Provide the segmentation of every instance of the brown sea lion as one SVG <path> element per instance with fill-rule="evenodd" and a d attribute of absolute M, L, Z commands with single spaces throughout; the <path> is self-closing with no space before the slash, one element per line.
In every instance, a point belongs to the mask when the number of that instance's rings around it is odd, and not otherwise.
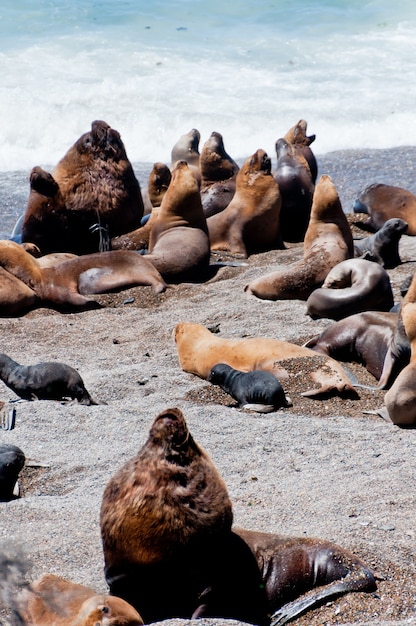
<path fill-rule="evenodd" d="M 236 177 L 239 170 L 239 166 L 228 154 L 225 149 L 222 135 L 214 131 L 204 145 L 200 157 L 201 181 L 201 196 L 204 213 L 207 218 L 221 211 L 227 207 L 234 195 L 236 187 Z"/>
<path fill-rule="evenodd" d="M 84 254 L 106 249 L 106 240 L 139 227 L 144 210 L 140 187 L 126 153 L 125 148 L 118 132 L 102 121 L 94 121 L 90 132 L 83 134 L 60 161 L 51 174 L 38 167 L 32 169 L 30 180 L 31 189 L 22 227 L 22 241 L 36 244 L 44 254 L 60 251 Z"/>
<path fill-rule="evenodd" d="M 391 218 L 398 218 L 407 222 L 408 226 L 406 234 L 412 236 L 416 236 L 416 195 L 405 189 L 395 186 L 377 183 L 369 186 L 362 192 L 354 203 L 353 207 L 354 213 L 364 213 L 370 216 L 368 220 L 365 224 L 367 228 L 377 231 Z"/>
<path fill-rule="evenodd" d="M 307 122 L 301 118 L 298 123 L 293 126 L 283 137 L 284 140 L 292 145 L 303 154 L 309 166 L 313 183 L 315 184 L 317 178 L 318 168 L 316 159 L 310 146 L 316 139 L 316 134 L 307 136 Z"/>
<path fill-rule="evenodd" d="M 115 596 L 99 595 L 92 589 L 72 582 L 53 574 L 45 574 L 35 581 L 20 594 L 19 602 L 21 615 L 26 626 L 141 626 L 143 621 L 139 613 L 125 601 Z"/>
<path fill-rule="evenodd" d="M 200 187 L 201 182 L 200 159 L 199 147 L 200 137 L 200 132 L 196 129 L 191 129 L 188 133 L 182 135 L 172 148 L 171 153 L 171 170 L 174 168 L 177 162 L 183 160 L 187 162 L 191 171 L 194 175 Z"/>
<path fill-rule="evenodd" d="M 327 355 L 339 361 L 360 363 L 377 379 L 378 383 L 377 387 L 381 389 L 389 387 L 399 373 L 408 363 L 410 355 L 410 345 L 397 312 L 385 312 L 368 311 L 348 316 L 325 329 L 322 333 L 310 339 L 303 345 L 321 354 Z"/>
<path fill-rule="evenodd" d="M 279 139 L 276 143 L 277 166 L 272 175 L 278 184 L 281 195 L 282 203 L 280 215 L 280 227 L 282 239 L 289 242 L 296 242 L 303 241 L 309 222 L 315 186 L 308 163 L 300 150 L 283 139 Z"/>
<path fill-rule="evenodd" d="M 338 320 L 353 314 L 369 310 L 374 311 L 388 311 L 394 306 L 394 299 L 389 276 L 386 270 L 376 262 L 360 258 L 352 258 L 341 262 L 332 268 L 326 277 L 322 287 L 313 291 L 306 302 L 307 314 L 314 319 L 321 318 L 327 318 Z"/>
<path fill-rule="evenodd" d="M 151 285 L 158 294 L 166 289 L 166 284 L 159 273 L 152 264 L 136 252 L 122 250 L 79 256 L 44 268 L 17 243 L 8 240 L 0 241 L 0 272 L 11 278 L 1 283 L 0 294 L 0 315 L 12 315 L 24 312 L 30 307 L 41 305 L 60 308 L 81 307 L 95 307 L 99 305 L 92 299 L 85 294 L 95 294 L 136 285 Z"/>
<path fill-rule="evenodd" d="M 198 185 L 191 170 L 185 161 L 178 161 L 173 169 L 171 182 L 159 208 L 156 219 L 152 222 L 149 240 L 149 253 L 145 258 L 150 261 L 165 279 L 170 282 L 181 282 L 187 280 L 200 280 L 204 278 L 209 266 L 210 250 L 206 219 L 203 212 Z"/>
<path fill-rule="evenodd" d="M 171 181 L 171 172 L 169 168 L 166 164 L 157 161 L 153 166 L 148 178 L 148 192 L 150 201 L 153 207 L 159 207 Z"/>
<path fill-rule="evenodd" d="M 352 385 L 341 365 L 331 358 L 325 361 L 317 360 L 316 365 L 313 360 L 316 355 L 312 350 L 284 341 L 268 338 L 225 339 L 215 335 L 202 325 L 187 322 L 177 324 L 173 332 L 176 343 L 179 361 L 183 370 L 196 375 L 207 380 L 213 367 L 219 363 L 224 363 L 239 371 L 246 372 L 256 370 L 263 370 L 271 373 L 284 382 L 285 390 L 290 396 L 291 375 L 285 362 L 291 359 L 305 360 L 305 373 L 308 369 L 306 380 L 311 380 L 318 384 L 317 388 L 306 390 L 302 395 L 312 397 L 317 397 L 332 393 L 351 395 L 356 395 Z"/>
<path fill-rule="evenodd" d="M 401 264 L 401 260 L 399 252 L 399 244 L 402 234 L 406 232 L 408 225 L 404 220 L 397 218 L 391 218 L 385 222 L 381 228 L 375 234 L 354 241 L 354 253 L 355 257 L 363 257 L 378 263 L 386 269 L 392 269 Z"/>
<path fill-rule="evenodd" d="M 245 258 L 253 253 L 283 247 L 280 235 L 279 219 L 281 204 L 279 188 L 271 173 L 271 161 L 267 154 L 264 150 L 259 149 L 250 157 L 246 161 L 237 174 L 235 194 L 230 203 L 224 210 L 207 219 L 211 250 L 223 250 Z"/>
<path fill-rule="evenodd" d="M 315 190 L 308 229 L 305 235 L 303 260 L 289 267 L 278 270 L 254 280 L 245 287 L 246 292 L 259 298 L 271 300 L 288 299 L 297 299 L 306 300 L 313 290 L 321 286 L 330 270 L 338 263 L 353 256 L 353 240 L 350 227 L 343 211 L 336 188 L 331 179 L 328 175 L 322 175 Z"/>

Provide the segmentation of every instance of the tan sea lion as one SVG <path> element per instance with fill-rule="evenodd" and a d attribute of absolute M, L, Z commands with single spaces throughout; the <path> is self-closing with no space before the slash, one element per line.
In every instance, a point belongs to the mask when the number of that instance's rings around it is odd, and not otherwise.
<path fill-rule="evenodd" d="M 27 626 L 141 626 L 143 621 L 139 613 L 125 601 L 115 596 L 99 595 L 92 589 L 72 582 L 53 574 L 44 574 L 21 593 L 19 600 L 21 616 Z"/>
<path fill-rule="evenodd" d="M 299 262 L 286 268 L 278 270 L 254 280 L 244 288 L 246 292 L 259 298 L 271 300 L 288 299 L 297 299 L 306 300 L 313 290 L 321 286 L 330 270 L 338 263 L 353 256 L 353 240 L 350 227 L 343 211 L 336 188 L 331 179 L 328 175 L 323 175 L 316 186 L 312 206 L 309 224 L 304 241 L 304 252 L 303 259 Z"/>
<path fill-rule="evenodd" d="M 87 254 L 105 249 L 108 239 L 139 227 L 144 210 L 140 187 L 126 153 L 124 145 L 118 132 L 102 121 L 94 121 L 90 132 L 82 135 L 59 162 L 51 174 L 38 167 L 32 169 L 30 180 L 31 189 L 22 227 L 22 241 L 36 244 L 44 254 L 59 251 Z"/>
<path fill-rule="evenodd" d="M 305 387 L 308 379 L 318 384 L 317 388 L 306 390 L 302 395 L 312 397 L 317 397 L 332 393 L 351 395 L 356 395 L 352 385 L 341 365 L 331 358 L 327 360 L 314 362 L 315 353 L 311 350 L 288 342 L 270 338 L 255 337 L 242 339 L 227 339 L 219 337 L 200 324 L 185 322 L 176 325 L 173 334 L 176 343 L 179 361 L 183 370 L 196 375 L 207 380 L 213 367 L 219 363 L 224 363 L 239 371 L 246 372 L 256 370 L 264 370 L 272 373 L 280 380 L 284 381 L 285 390 L 290 396 L 290 373 L 285 362 L 291 359 L 305 359 Z"/>
<path fill-rule="evenodd" d="M 293 126 L 283 137 L 284 140 L 294 146 L 302 153 L 309 166 L 313 183 L 315 184 L 317 178 L 318 168 L 316 159 L 310 146 L 316 139 L 316 134 L 307 136 L 307 122 L 301 118 L 298 123 Z"/>
<path fill-rule="evenodd" d="M 407 222 L 408 226 L 406 234 L 412 236 L 416 236 L 416 195 L 405 189 L 395 186 L 377 183 L 369 186 L 362 192 L 354 203 L 353 207 L 354 213 L 364 213 L 370 215 L 369 220 L 365 223 L 366 227 L 370 228 L 377 231 L 384 225 L 386 221 L 392 218 L 398 218 Z"/>
<path fill-rule="evenodd" d="M 267 154 L 264 150 L 259 149 L 250 157 L 246 161 L 237 174 L 235 194 L 226 209 L 207 219 L 211 250 L 223 250 L 245 258 L 252 253 L 283 247 L 280 235 L 279 219 L 281 204 L 279 188 L 271 173 L 271 161 Z"/>
<path fill-rule="evenodd" d="M 386 270 L 376 262 L 360 258 L 351 258 L 341 262 L 334 266 L 326 277 L 322 287 L 313 291 L 306 302 L 307 314 L 314 319 L 321 318 L 327 318 L 338 320 L 353 314 L 365 311 L 388 311 L 394 306 L 394 299 L 389 276 Z"/>
<path fill-rule="evenodd" d="M 137 253 L 130 251 L 113 251 L 75 257 L 49 267 L 42 267 L 35 258 L 28 253 L 18 244 L 8 240 L 0 241 L 0 270 L 11 278 L 2 282 L 0 292 L 0 315 L 18 314 L 26 311 L 29 306 L 41 305 L 62 308 L 80 307 L 85 308 L 99 306 L 94 300 L 86 297 L 86 294 L 95 294 L 136 285 L 151 285 L 158 294 L 166 289 L 166 284 L 159 273 L 149 261 Z M 15 288 L 19 295 L 17 299 Z"/>
<path fill-rule="evenodd" d="M 196 129 L 191 129 L 188 133 L 182 135 L 172 148 L 171 153 L 171 169 L 172 171 L 177 162 L 183 160 L 187 162 L 191 171 L 194 175 L 200 187 L 201 182 L 200 159 L 199 147 L 200 137 L 200 132 Z"/>
<path fill-rule="evenodd" d="M 273 175 L 279 187 L 282 201 L 280 216 L 280 227 L 282 239 L 289 242 L 296 242 L 303 241 L 309 224 L 311 210 L 315 185 L 312 177 L 310 168 L 302 152 L 293 145 L 280 138 L 276 143 L 277 164 Z"/>
<path fill-rule="evenodd" d="M 186 280 L 199 280 L 203 279 L 208 269 L 210 257 L 210 249 L 206 219 L 203 212 L 198 185 L 191 170 L 185 161 L 178 161 L 173 169 L 171 182 L 159 208 L 156 219 L 152 223 L 149 241 L 149 253 L 145 258 L 150 261 L 165 279 L 170 282 L 180 282 Z"/>
<path fill-rule="evenodd" d="M 200 157 L 201 181 L 201 196 L 204 213 L 207 218 L 221 211 L 227 207 L 234 195 L 236 187 L 236 177 L 239 170 L 239 166 L 228 154 L 225 149 L 222 135 L 214 131 L 204 145 Z"/>

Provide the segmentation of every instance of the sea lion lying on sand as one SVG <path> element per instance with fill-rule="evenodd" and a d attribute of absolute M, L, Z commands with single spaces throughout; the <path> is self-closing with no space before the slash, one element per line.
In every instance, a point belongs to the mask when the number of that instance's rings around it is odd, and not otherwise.
<path fill-rule="evenodd" d="M 404 220 L 408 225 L 406 234 L 412 236 L 416 236 L 416 196 L 411 192 L 405 189 L 395 186 L 377 183 L 370 185 L 362 192 L 354 203 L 353 207 L 354 213 L 364 213 L 370 216 L 364 224 L 367 229 L 378 231 L 390 218 L 398 218 Z"/>

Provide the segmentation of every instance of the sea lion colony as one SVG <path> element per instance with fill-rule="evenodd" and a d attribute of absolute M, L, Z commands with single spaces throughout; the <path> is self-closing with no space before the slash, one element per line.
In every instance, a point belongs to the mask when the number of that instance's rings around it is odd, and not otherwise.
<path fill-rule="evenodd" d="M 0 244 L 2 317 L 24 314 L 35 306 L 48 306 L 62 311 L 95 307 L 85 296 L 137 284 L 150 284 L 157 293 L 182 280 L 203 282 L 213 277 L 218 269 L 210 259 L 210 249 L 226 250 L 236 257 L 248 258 L 253 251 L 284 248 L 284 241 L 304 241 L 304 260 L 289 268 L 256 279 L 245 288 L 248 295 L 274 300 L 295 298 L 307 300 L 320 292 L 341 294 L 347 288 L 349 301 L 363 302 L 362 281 L 369 304 L 362 314 L 381 309 L 377 322 L 384 332 L 373 332 L 378 349 L 363 357 L 364 349 L 348 350 L 348 342 L 357 347 L 371 325 L 347 324 L 349 335 L 341 352 L 338 333 L 326 340 L 311 341 L 306 349 L 284 341 L 271 351 L 272 340 L 258 338 L 249 360 L 245 357 L 227 360 L 230 343 L 202 328 L 198 330 L 219 353 L 207 358 L 193 335 L 178 343 L 178 335 L 196 325 L 179 324 L 174 333 L 181 367 L 208 380 L 219 362 L 242 373 L 261 371 L 274 374 L 290 394 L 289 376 L 278 362 L 302 357 L 315 363 L 310 374 L 319 390 L 305 388 L 305 395 L 319 397 L 320 393 L 357 393 L 338 362 L 319 361 L 319 352 L 335 359 L 363 361 L 384 389 L 395 383 L 386 396 L 386 407 L 374 409 L 395 424 L 414 425 L 416 418 L 411 404 L 416 391 L 408 375 L 414 359 L 409 350 L 414 338 L 412 308 L 416 294 L 413 282 L 404 302 L 404 313 L 388 313 L 393 303 L 387 274 L 387 295 L 381 305 L 366 281 L 340 280 L 325 284 L 326 277 L 345 263 L 351 264 L 346 274 L 367 274 L 360 264 L 355 270 L 353 237 L 331 178 L 324 175 L 317 181 L 317 167 L 306 132 L 306 123 L 302 120 L 275 144 L 279 163 L 272 174 L 271 159 L 260 149 L 239 168 L 225 151 L 221 136 L 215 132 L 198 155 L 199 132 L 194 129 L 182 137 L 172 151 L 171 169 L 158 163 L 157 171 L 164 174 L 158 187 L 156 170 L 149 179 L 149 204 L 142 201 L 140 187 L 135 181 L 119 134 L 103 122 L 93 122 L 92 129 L 76 142 L 51 175 L 35 167 L 30 180 L 31 190 L 21 232 L 22 245 L 7 241 Z M 307 590 L 298 581 L 292 598 L 280 592 L 281 572 L 289 563 L 276 559 L 285 539 L 255 536 L 244 530 L 231 531 L 232 509 L 221 478 L 224 507 L 222 527 L 208 521 L 199 539 L 188 539 L 195 522 L 185 522 L 185 561 L 172 592 L 165 589 L 166 607 L 150 594 L 146 605 L 137 600 L 136 586 L 146 571 L 133 566 L 132 546 L 117 518 L 107 522 L 105 505 L 102 511 L 104 554 L 110 591 L 130 603 L 111 606 L 110 599 L 96 596 L 93 590 L 51 577 L 35 583 L 22 605 L 14 605 L 13 610 L 30 624 L 133 624 L 171 617 L 226 616 L 266 625 L 277 610 L 273 624 L 285 623 L 327 595 L 299 602 L 296 598 Z M 234 581 L 234 592 L 223 595 L 229 581 L 215 578 L 215 559 L 240 559 L 240 541 L 260 560 L 271 558 L 273 576 L 264 580 L 269 598 L 259 598 L 238 575 Z M 374 577 L 368 568 L 353 556 L 340 556 L 358 569 L 341 566 L 314 582 L 327 586 L 328 594 L 374 589 Z M 162 457 L 177 435 L 178 422 L 183 431 L 177 443 L 198 450 L 178 409 L 171 409 L 154 420 L 165 425 L 157 435 L 151 429 L 149 441 L 162 446 Z M 146 529 L 143 540 L 149 555 L 163 566 L 152 573 L 156 584 L 177 569 L 170 563 L 172 547 L 162 541 L 163 520 L 158 519 L 154 541 Z M 382 235 L 383 246 L 391 234 L 393 252 L 388 258 L 400 263 L 397 246 L 409 215 L 383 214 L 384 222 L 396 218 L 396 227 Z M 108 554 L 116 548 L 110 536 L 115 528 L 126 552 L 117 566 L 127 573 L 127 584 L 118 578 Z M 355 248 L 376 273 L 385 260 L 379 253 L 380 245 L 372 242 Z M 182 584 L 190 575 L 200 605 L 188 596 L 180 597 Z M 72 599 L 69 607 L 54 605 L 57 591 L 65 588 Z M 82 172 L 87 160 L 97 174 L 90 190 Z M 245 404 L 265 405 L 264 398 L 250 397 L 250 387 L 241 391 Z M 335 320 L 352 314 L 339 296 Z M 295 232 L 288 216 L 295 207 L 302 213 L 295 218 L 300 230 Z M 295 194 L 302 190 L 303 206 L 289 195 L 298 174 Z M 103 499 L 116 498 L 120 487 L 107 488 Z M 265 574 L 250 563 L 248 580 Z M 23 451 L 12 449 L 19 460 L 13 483 L 22 467 Z M 209 497 L 204 509 L 218 514 L 217 504 Z M 150 214 L 148 233 L 140 222 L 147 208 Z M 98 183 L 104 170 L 107 178 L 104 191 Z M 116 188 L 116 209 L 107 201 Z M 246 606 L 235 599 L 248 592 Z M 201 496 L 200 487 L 192 488 L 191 497 Z M 116 221 L 119 213 L 131 216 L 124 222 Z M 166 497 L 153 488 L 163 507 Z M 376 244 L 375 262 L 367 260 Z M 227 192 L 230 202 L 218 209 Z M 297 540 L 297 550 L 311 549 Z M 8 484 L 6 500 L 15 497 Z M 144 257 L 132 251 L 148 248 Z M 71 186 L 71 175 L 82 181 Z M 284 395 L 278 405 L 290 405 Z M 210 189 L 219 179 L 224 186 Z M 161 470 L 155 465 L 156 484 Z M 406 399 L 401 401 L 401 389 L 405 389 Z M 173 498 L 173 518 L 178 506 Z M 265 353 L 257 354 L 263 341 Z M 138 263 L 136 275 L 130 268 Z M 133 497 L 132 507 L 140 506 Z"/>

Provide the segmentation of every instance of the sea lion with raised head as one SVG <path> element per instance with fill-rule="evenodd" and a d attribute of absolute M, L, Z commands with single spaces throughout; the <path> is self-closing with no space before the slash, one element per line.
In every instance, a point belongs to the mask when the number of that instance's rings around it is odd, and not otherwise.
<path fill-rule="evenodd" d="M 272 272 L 254 280 L 245 287 L 246 292 L 259 298 L 268 300 L 295 299 L 307 300 L 313 290 L 321 286 L 330 270 L 338 263 L 353 256 L 353 240 L 350 227 L 341 205 L 337 190 L 331 178 L 327 175 L 323 175 L 316 186 L 311 211 L 309 225 L 305 235 L 303 258 L 300 262 L 286 268 Z"/>
<path fill-rule="evenodd" d="M 15 496 L 15 489 L 18 477 L 25 464 L 26 459 L 23 451 L 18 447 L 10 443 L 6 443 L 0 442 L 0 502 L 6 502 L 12 500 Z"/>
<path fill-rule="evenodd" d="M 29 626 L 141 626 L 143 621 L 139 613 L 125 601 L 118 597 L 105 594 L 99 595 L 91 588 L 72 582 L 53 574 L 45 574 L 33 582 L 19 595 L 18 602 L 20 612 L 25 624 Z"/>
<path fill-rule="evenodd" d="M 377 262 L 386 269 L 392 269 L 401 264 L 401 260 L 399 252 L 399 244 L 402 234 L 406 232 L 408 225 L 404 220 L 397 218 L 391 218 L 385 222 L 381 228 L 374 234 L 354 241 L 354 257 L 362 257 Z"/>
<path fill-rule="evenodd" d="M 199 187 L 201 183 L 200 156 L 199 150 L 200 132 L 196 129 L 191 129 L 188 133 L 182 135 L 174 145 L 171 151 L 171 170 L 173 170 L 177 162 L 182 160 L 186 161 L 191 171 L 195 177 Z"/>
<path fill-rule="evenodd" d="M 103 121 L 94 121 L 89 132 L 82 135 L 59 162 L 51 174 L 38 167 L 33 168 L 30 177 L 30 193 L 22 227 L 22 241 L 36 244 L 44 254 L 59 251 L 87 254 L 106 249 L 105 241 L 139 227 L 144 209 L 140 186 L 127 155 L 119 133 Z"/>
<path fill-rule="evenodd" d="M 281 200 L 279 188 L 271 173 L 271 161 L 267 154 L 264 150 L 259 149 L 250 157 L 246 161 L 239 171 L 236 180 L 236 191 L 229 205 L 222 211 L 207 219 L 211 250 L 222 250 L 241 257 L 246 258 L 253 253 L 282 247 L 279 222 Z"/>
<path fill-rule="evenodd" d="M 369 219 L 364 223 L 367 229 L 378 231 L 390 218 L 398 218 L 407 222 L 408 226 L 406 234 L 412 236 L 416 236 L 416 195 L 409 191 L 400 187 L 378 183 L 369 186 L 360 194 L 354 203 L 353 207 L 354 213 L 364 213 L 369 215 Z"/>
<path fill-rule="evenodd" d="M 377 311 L 389 311 L 394 304 L 394 299 L 389 275 L 383 267 L 375 262 L 360 258 L 351 258 L 343 261 L 333 267 L 326 277 L 322 287 L 313 291 L 306 302 L 307 314 L 314 319 L 321 318 L 327 318 L 338 320 L 348 316 L 368 310 Z"/>
<path fill-rule="evenodd" d="M 315 184 L 318 172 L 318 168 L 316 159 L 310 146 L 316 140 L 316 134 L 307 136 L 307 122 L 302 119 L 297 123 L 284 135 L 283 139 L 292 145 L 295 146 L 296 150 L 300 151 L 306 160 L 309 166 L 313 183 Z"/>
<path fill-rule="evenodd" d="M 173 332 L 173 336 L 175 340 L 180 364 L 183 370 L 207 380 L 212 369 L 217 363 L 224 363 L 239 371 L 248 372 L 255 370 L 261 370 L 272 373 L 279 380 L 284 381 L 286 390 L 290 396 L 291 376 L 287 363 L 288 360 L 305 360 L 305 369 L 308 373 L 304 380 L 312 380 L 318 387 L 306 390 L 301 395 L 318 398 L 330 394 L 336 394 L 352 396 L 357 396 L 351 383 L 341 365 L 329 357 L 325 360 L 318 359 L 314 360 L 317 355 L 312 350 L 288 342 L 270 338 L 263 338 L 225 339 L 213 334 L 205 326 L 187 322 L 177 324 Z"/>
<path fill-rule="evenodd" d="M 214 130 L 204 145 L 200 157 L 201 181 L 201 196 L 204 213 L 207 218 L 215 214 L 220 212 L 228 206 L 235 193 L 236 185 L 236 177 L 239 170 L 239 166 L 229 155 L 225 149 L 222 135 Z"/>

